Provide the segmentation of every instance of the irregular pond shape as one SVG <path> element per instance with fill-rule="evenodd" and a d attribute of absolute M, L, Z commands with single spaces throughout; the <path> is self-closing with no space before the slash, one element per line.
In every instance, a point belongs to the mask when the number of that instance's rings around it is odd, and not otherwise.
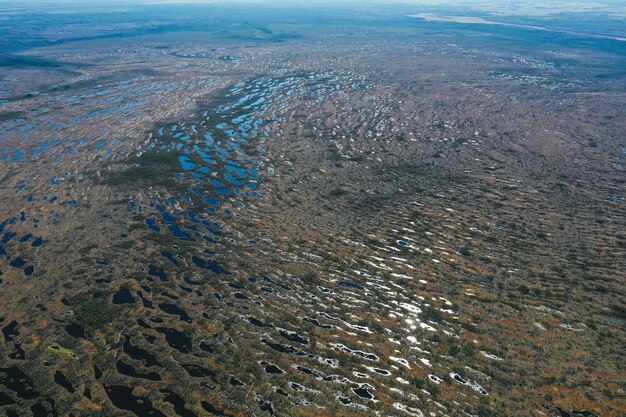
<path fill-rule="evenodd" d="M 139 372 L 131 365 L 127 363 L 122 360 L 118 360 L 116 363 L 116 368 L 119 373 L 127 376 L 154 381 L 160 381 L 161 379 L 160 375 L 155 372 L 151 372 L 143 373 Z"/>
<path fill-rule="evenodd" d="M 14 268 L 22 268 L 25 264 L 26 266 L 26 261 L 21 258 L 22 257 L 18 257 L 11 261 L 9 265 Z"/>
<path fill-rule="evenodd" d="M 125 341 L 123 345 L 123 350 L 127 355 L 133 359 L 141 361 L 145 367 L 157 366 L 161 366 L 156 357 L 147 351 L 138 346 L 132 344 L 130 336 L 124 335 Z"/>
<path fill-rule="evenodd" d="M 374 397 L 366 388 L 360 387 L 358 388 L 352 388 L 352 391 L 357 395 L 362 398 L 367 399 L 374 399 Z"/>
<path fill-rule="evenodd" d="M 192 342 L 190 337 L 179 331 L 175 329 L 164 327 L 158 327 L 154 329 L 164 335 L 169 346 L 176 349 L 182 353 L 187 354 L 191 352 L 192 348 Z"/>
<path fill-rule="evenodd" d="M 148 275 L 149 274 L 150 275 L 159 277 L 162 281 L 166 282 L 169 281 L 168 277 L 163 268 L 158 267 L 154 265 L 149 265 Z"/>
<path fill-rule="evenodd" d="M 187 277 L 182 278 L 184 279 L 185 283 L 189 284 L 187 285 L 192 285 L 196 286 L 198 285 L 202 285 L 202 281 L 193 280 Z"/>
<path fill-rule="evenodd" d="M 160 232 L 161 229 L 157 226 L 156 225 L 156 219 L 151 218 L 147 218 L 145 221 L 150 229 L 157 232 Z"/>
<path fill-rule="evenodd" d="M 258 327 L 273 327 L 272 325 L 268 324 L 265 323 L 251 316 L 246 319 L 250 322 L 250 323 Z"/>
<path fill-rule="evenodd" d="M 26 356 L 25 351 L 21 348 L 21 344 L 17 343 L 14 345 L 15 351 L 9 354 L 8 356 L 10 359 L 19 360 L 25 360 Z"/>
<path fill-rule="evenodd" d="M 200 346 L 201 350 L 202 350 L 209 353 L 215 353 L 215 350 L 209 345 L 206 342 L 202 341 L 201 340 Z"/>
<path fill-rule="evenodd" d="M 16 404 L 17 402 L 4 392 L 0 392 L 0 407 Z"/>
<path fill-rule="evenodd" d="M 6 232 L 3 237 L 1 241 L 4 244 L 8 243 L 10 240 L 16 236 L 17 236 L 17 233 L 13 232 Z"/>
<path fill-rule="evenodd" d="M 85 331 L 84 327 L 78 324 L 73 323 L 65 326 L 65 331 L 71 336 L 77 338 L 85 338 Z"/>
<path fill-rule="evenodd" d="M 224 412 L 217 409 L 216 407 L 205 401 L 201 401 L 201 404 L 204 410 L 208 412 L 212 415 L 220 417 L 228 417 Z"/>
<path fill-rule="evenodd" d="M 161 291 L 161 295 L 171 299 L 173 300 L 177 300 L 181 297 L 179 297 L 166 291 L 163 291 L 162 293 Z"/>
<path fill-rule="evenodd" d="M 162 216 L 165 221 L 169 223 L 175 223 L 177 222 L 177 218 L 173 215 L 169 213 L 163 213 Z"/>
<path fill-rule="evenodd" d="M 319 379 L 321 380 L 322 378 L 320 374 L 308 368 L 301 366 L 296 366 L 296 369 L 304 373 L 312 376 L 317 379 Z"/>
<path fill-rule="evenodd" d="M 193 237 L 190 233 L 182 231 L 177 225 L 170 225 L 169 227 L 168 225 L 168 230 L 177 238 L 178 238 L 182 240 L 194 240 Z"/>
<path fill-rule="evenodd" d="M 182 397 L 181 397 L 172 391 L 167 389 L 161 389 L 160 392 L 167 395 L 163 398 L 163 401 L 170 403 L 173 407 L 176 414 L 181 417 L 198 417 L 196 414 L 185 407 L 185 403 Z"/>
<path fill-rule="evenodd" d="M 188 171 L 194 169 L 196 165 L 187 155 L 180 155 L 178 159 L 184 170 Z"/>
<path fill-rule="evenodd" d="M 273 364 L 262 361 L 261 363 L 265 368 L 265 372 L 269 374 L 282 374 L 286 372 L 274 364 Z"/>
<path fill-rule="evenodd" d="M 297 352 L 297 351 L 293 346 L 278 344 L 280 343 L 275 343 L 265 340 L 263 340 L 263 344 L 264 343 L 271 348 L 279 352 L 289 354 Z"/>
<path fill-rule="evenodd" d="M 313 319 L 306 317 L 304 317 L 303 320 L 316 326 L 321 328 L 328 329 L 333 328 L 333 326 L 331 325 L 321 324 L 317 319 Z"/>
<path fill-rule="evenodd" d="M 308 339 L 306 339 L 302 337 L 296 332 L 290 332 L 280 329 L 282 330 L 279 330 L 280 335 L 286 339 L 293 342 L 302 344 L 304 345 L 308 345 L 309 343 Z"/>
<path fill-rule="evenodd" d="M 34 384 L 31 378 L 17 367 L 13 366 L 12 367 L 0 368 L 0 384 L 9 390 L 15 392 L 18 397 L 24 400 L 31 400 L 39 397 L 39 393 L 34 390 Z"/>
<path fill-rule="evenodd" d="M 152 309 L 154 308 L 152 302 L 144 297 L 142 292 L 138 290 L 137 294 L 142 301 L 143 306 L 147 308 Z"/>
<path fill-rule="evenodd" d="M 32 233 L 28 233 L 21 238 L 20 238 L 19 242 L 22 243 L 26 242 L 27 241 L 31 238 L 32 238 L 33 234 Z"/>
<path fill-rule="evenodd" d="M 220 274 L 231 274 L 223 268 L 217 261 L 211 260 L 206 260 L 199 257 L 192 255 L 192 260 L 195 265 L 201 268 L 210 270 L 215 273 L 219 275 Z"/>
<path fill-rule="evenodd" d="M 233 376 L 231 376 L 229 380 L 229 384 L 233 386 L 244 386 L 247 385 Z"/>
<path fill-rule="evenodd" d="M 54 400 L 47 398 L 49 399 L 42 400 L 38 402 L 30 407 L 33 417 L 58 417 L 58 412 L 56 409 L 56 405 Z"/>
<path fill-rule="evenodd" d="M 116 305 L 127 304 L 132 304 L 136 302 L 136 300 L 134 296 L 133 296 L 128 288 L 123 287 L 118 290 L 114 295 L 112 299 L 112 303 Z"/>
<path fill-rule="evenodd" d="M 428 376 L 431 381 L 437 384 L 439 384 L 442 380 L 442 379 L 435 375 L 429 374 Z"/>
<path fill-rule="evenodd" d="M 268 412 L 272 417 L 275 413 L 272 404 L 266 401 L 261 399 L 257 399 L 257 403 L 258 403 L 260 410 Z"/>
<path fill-rule="evenodd" d="M 338 281 L 337 284 L 343 286 L 345 286 L 361 290 L 365 290 L 365 289 L 362 285 L 348 281 Z"/>
<path fill-rule="evenodd" d="M 458 374 L 454 372 L 451 372 L 450 375 L 453 379 L 461 384 L 466 385 L 470 384 L 469 383 L 468 381 L 463 378 Z"/>
<path fill-rule="evenodd" d="M 180 364 L 187 372 L 190 376 L 198 378 L 210 377 L 214 377 L 216 376 L 215 372 L 196 364 Z"/>
<path fill-rule="evenodd" d="M 18 330 L 19 325 L 17 321 L 14 320 L 11 322 L 1 330 L 4 336 L 5 342 L 11 342 L 16 337 L 20 334 Z"/>
<path fill-rule="evenodd" d="M 168 303 L 161 303 L 158 305 L 159 309 L 160 309 L 166 313 L 173 315 L 177 315 L 180 319 L 189 323 L 191 323 L 191 319 L 185 311 L 174 304 Z"/>
<path fill-rule="evenodd" d="M 173 254 L 169 252 L 164 251 L 160 253 L 163 255 L 161 256 L 163 256 L 171 262 L 176 266 L 180 266 L 180 265 L 179 261 L 175 258 Z"/>
<path fill-rule="evenodd" d="M 132 394 L 133 389 L 134 388 L 120 385 L 104 385 L 103 387 L 114 406 L 120 409 L 130 411 L 139 417 L 166 417 L 166 415 L 154 408 L 149 398 L 136 396 Z"/>
<path fill-rule="evenodd" d="M 60 370 L 56 370 L 55 374 L 54 375 L 54 381 L 65 389 L 71 394 L 75 392 L 75 389 L 66 377 Z"/>

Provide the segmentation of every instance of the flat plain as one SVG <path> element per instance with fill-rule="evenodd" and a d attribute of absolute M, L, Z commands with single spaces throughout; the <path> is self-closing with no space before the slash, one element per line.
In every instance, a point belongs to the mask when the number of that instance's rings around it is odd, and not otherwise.
<path fill-rule="evenodd" d="M 107 11 L 45 6 L 35 10 L 18 6 L 0 9 L 0 411 L 7 416 L 433 416 L 625 416 L 625 269 L 626 45 L 614 23 L 591 37 L 595 17 L 555 16 L 555 31 L 417 19 L 411 15 L 440 12 L 402 6 L 348 7 L 335 10 L 258 6 L 116 6 Z"/>

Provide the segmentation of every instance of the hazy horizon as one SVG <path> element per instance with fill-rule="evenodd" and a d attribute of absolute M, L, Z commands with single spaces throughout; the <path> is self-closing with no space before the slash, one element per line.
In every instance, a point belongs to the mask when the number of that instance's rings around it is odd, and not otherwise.
<path fill-rule="evenodd" d="M 8 1 L 0 6 L 0 13 L 34 7 L 44 7 L 49 9 L 60 8 L 90 9 L 96 7 L 101 10 L 105 10 L 109 8 L 131 8 L 141 6 L 216 6 L 227 7 L 231 5 L 242 6 L 249 5 L 263 7 L 331 9 L 336 8 L 343 8 L 366 9 L 370 7 L 400 7 L 419 11 L 423 9 L 437 9 L 453 11 L 480 13 L 495 16 L 527 17 L 541 19 L 563 14 L 604 14 L 612 18 L 626 18 L 626 3 L 619 0 L 599 0 L 595 1 L 579 0 L 556 1 L 520 0 L 512 2 L 493 1 L 451 0 L 323 0 L 316 1 L 308 0 L 150 0 L 109 0 L 104 2 L 96 0 L 26 0 L 22 1 Z"/>

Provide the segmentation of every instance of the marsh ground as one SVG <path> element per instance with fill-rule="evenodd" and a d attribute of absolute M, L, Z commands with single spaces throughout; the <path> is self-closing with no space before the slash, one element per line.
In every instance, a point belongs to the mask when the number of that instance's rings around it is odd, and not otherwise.
<path fill-rule="evenodd" d="M 331 16 L 273 9 L 241 10 L 180 8 L 175 16 L 158 6 L 148 21 L 130 10 L 89 25 L 92 14 L 70 17 L 16 13 L 3 30 L 14 38 L 3 47 L 0 124 L 0 328 L 0 409 L 8 416 L 87 415 L 190 416 L 215 415 L 392 415 L 433 416 L 624 415 L 624 92 L 624 46 L 617 41 L 499 27 L 416 21 L 401 10 L 384 15 L 372 10 L 341 10 Z"/>

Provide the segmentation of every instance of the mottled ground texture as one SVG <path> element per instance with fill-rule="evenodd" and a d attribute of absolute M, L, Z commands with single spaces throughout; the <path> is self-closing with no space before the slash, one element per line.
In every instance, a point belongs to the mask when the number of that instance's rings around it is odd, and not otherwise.
<path fill-rule="evenodd" d="M 25 7 L 0 5 L 0 414 L 10 417 L 89 416 L 406 416 L 547 416 L 622 417 L 626 415 L 625 322 L 626 43 L 620 40 L 619 24 L 596 13 L 519 20 L 524 26 L 551 26 L 555 31 L 408 17 L 445 10 L 404 6 L 290 9 L 261 6 L 113 6 L 109 9 Z M 472 14 L 468 18 L 494 20 L 494 16 Z"/>

